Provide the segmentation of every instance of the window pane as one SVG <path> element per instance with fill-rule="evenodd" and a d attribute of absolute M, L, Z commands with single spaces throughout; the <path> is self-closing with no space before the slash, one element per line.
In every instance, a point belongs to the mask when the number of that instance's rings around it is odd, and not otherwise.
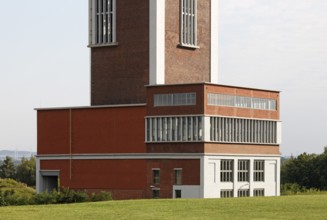
<path fill-rule="evenodd" d="M 156 169 L 154 170 L 152 170 L 153 176 L 153 184 L 155 185 L 159 184 L 160 180 L 160 170 Z"/>
<path fill-rule="evenodd" d="M 115 20 L 115 13 L 114 8 L 115 0 L 92 0 L 91 3 L 92 10 L 90 15 L 91 17 L 91 23 L 90 28 L 91 26 L 90 35 L 90 44 L 102 44 L 111 43 L 115 42 L 114 34 L 115 34 L 114 26 Z"/>

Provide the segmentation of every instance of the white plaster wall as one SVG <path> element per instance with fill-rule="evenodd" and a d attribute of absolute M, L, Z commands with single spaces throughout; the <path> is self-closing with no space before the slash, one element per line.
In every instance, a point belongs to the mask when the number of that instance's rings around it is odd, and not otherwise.
<path fill-rule="evenodd" d="M 42 192 L 42 188 L 43 184 L 42 178 L 40 178 L 40 159 L 38 158 L 36 158 L 36 189 L 37 193 L 38 193 Z"/>
<path fill-rule="evenodd" d="M 219 49 L 218 45 L 219 21 L 218 4 L 219 0 L 211 0 L 211 46 L 210 65 L 210 82 L 213 83 L 218 83 L 218 67 Z"/>
<path fill-rule="evenodd" d="M 173 198 L 175 198 L 175 190 L 181 190 L 182 199 L 183 198 L 201 198 L 201 187 L 198 185 L 176 185 L 174 186 L 173 187 Z"/>
<path fill-rule="evenodd" d="M 266 157 L 268 156 L 255 156 L 251 155 L 247 156 L 230 156 L 218 155 L 216 156 L 204 156 L 203 163 L 203 198 L 220 198 L 220 190 L 225 189 L 234 189 L 234 197 L 237 197 L 238 189 L 250 189 L 250 196 L 253 196 L 253 189 L 265 189 L 265 196 L 280 196 L 280 167 L 280 157 L 276 156 Z M 234 159 L 234 182 L 220 182 L 220 161 L 223 159 Z M 237 160 L 240 159 L 245 160 L 250 160 L 250 182 L 237 182 Z M 253 182 L 253 160 L 265 160 L 265 182 Z"/>
<path fill-rule="evenodd" d="M 149 79 L 150 77 L 150 85 L 165 84 L 165 74 L 164 76 L 165 70 L 165 0 L 149 0 L 150 7 L 149 11 L 150 27 L 149 35 L 150 39 L 150 51 L 149 53 L 150 73 Z"/>

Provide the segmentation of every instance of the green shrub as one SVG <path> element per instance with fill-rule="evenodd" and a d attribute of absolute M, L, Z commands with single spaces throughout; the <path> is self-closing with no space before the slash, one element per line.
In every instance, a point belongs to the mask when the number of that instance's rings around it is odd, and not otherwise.
<path fill-rule="evenodd" d="M 82 191 L 76 191 L 65 188 L 64 188 L 60 191 L 58 201 L 58 203 L 79 203 L 88 201 L 88 196 L 86 192 Z"/>
<path fill-rule="evenodd" d="M 31 188 L 26 185 L 15 181 L 11 179 L 0 179 L 0 206 L 21 205 L 46 204 L 76 203 L 86 202 L 91 201 L 104 201 L 111 200 L 111 194 L 108 192 L 102 191 L 98 193 L 94 193 L 90 195 L 83 191 L 79 191 L 71 190 L 67 188 L 62 188 L 59 192 L 55 191 L 47 192 L 36 194 L 34 189 Z"/>
<path fill-rule="evenodd" d="M 33 202 L 33 200 L 31 196 L 22 194 L 21 195 L 14 193 L 16 192 L 12 189 L 13 190 L 0 190 L 0 206 L 19 205 L 25 205 L 32 204 Z"/>
<path fill-rule="evenodd" d="M 58 192 L 54 190 L 53 191 L 49 193 L 47 192 L 40 193 L 35 195 L 34 200 L 35 204 L 56 204 L 58 200 Z"/>
<path fill-rule="evenodd" d="M 111 193 L 110 193 L 106 191 L 102 191 L 98 193 L 92 193 L 90 199 L 90 201 L 94 202 L 101 201 L 107 201 L 112 200 L 112 198 Z"/>
<path fill-rule="evenodd" d="M 284 195 L 290 195 L 307 194 L 319 194 L 324 192 L 320 190 L 319 189 L 313 188 L 308 189 L 299 185 L 300 184 L 292 183 L 286 183 L 281 185 L 281 194 Z"/>

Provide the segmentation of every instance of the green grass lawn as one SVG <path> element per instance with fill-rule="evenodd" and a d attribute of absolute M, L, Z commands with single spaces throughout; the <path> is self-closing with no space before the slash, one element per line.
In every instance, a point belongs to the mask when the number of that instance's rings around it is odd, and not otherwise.
<path fill-rule="evenodd" d="M 61 205 L 0 207 L 0 219 L 57 219 L 86 219 L 84 220 L 93 219 L 167 219 L 266 219 L 327 219 L 327 194 L 319 195 L 305 195 L 295 196 L 248 198 L 215 199 L 165 200 L 140 200 L 118 201 Z"/>

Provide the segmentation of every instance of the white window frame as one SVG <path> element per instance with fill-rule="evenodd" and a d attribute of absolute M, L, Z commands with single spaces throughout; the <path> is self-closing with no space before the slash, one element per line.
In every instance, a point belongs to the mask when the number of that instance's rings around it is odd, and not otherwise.
<path fill-rule="evenodd" d="M 249 179 L 250 169 L 250 160 L 238 160 L 238 182 L 249 182 L 250 178 Z"/>
<path fill-rule="evenodd" d="M 118 45 L 116 38 L 116 0 L 89 0 L 89 47 L 115 46 Z M 112 35 L 104 34 L 103 23 L 107 21 L 107 22 L 110 21 L 111 26 L 110 30 Z M 108 4 L 112 4 L 112 12 L 110 9 L 106 10 L 107 11 L 102 10 L 104 5 Z M 98 3 L 102 3 L 100 8 L 97 12 L 96 4 Z M 105 15 L 106 19 L 102 18 L 98 15 L 100 12 L 101 16 Z M 98 22 L 102 28 L 98 28 L 97 26 Z M 105 30 L 108 32 L 108 29 Z M 112 13 L 112 17 L 110 16 Z M 102 37 L 104 36 L 105 38 Z"/>
<path fill-rule="evenodd" d="M 214 142 L 227 143 L 247 143 L 267 145 L 278 145 L 276 134 L 277 134 L 277 121 L 263 120 L 243 118 L 217 117 L 215 116 L 210 116 L 210 141 Z"/>
<path fill-rule="evenodd" d="M 273 111 L 277 111 L 277 101 L 276 99 L 264 98 L 260 98 L 244 96 L 240 96 L 224 94 L 214 93 L 208 93 L 207 96 L 208 101 L 208 105 L 213 106 L 223 106 L 241 108 L 246 108 L 264 110 Z"/>
<path fill-rule="evenodd" d="M 256 197 L 264 197 L 265 195 L 265 189 L 254 189 L 253 192 L 253 196 Z"/>
<path fill-rule="evenodd" d="M 264 182 L 265 180 L 265 161 L 263 160 L 254 160 L 254 164 L 253 165 L 254 168 L 253 173 L 254 171 L 253 176 L 253 181 L 256 182 Z"/>
<path fill-rule="evenodd" d="M 153 98 L 154 106 L 154 107 L 173 106 L 181 106 L 196 105 L 196 94 L 195 92 L 192 92 L 188 93 L 180 93 L 160 94 L 154 94 Z"/>
<path fill-rule="evenodd" d="M 250 195 L 250 190 L 248 189 L 239 189 L 238 192 L 238 197 L 249 197 Z"/>
<path fill-rule="evenodd" d="M 203 116 L 195 115 L 189 115 L 187 116 L 171 116 L 173 117 L 163 116 L 164 117 L 157 116 L 145 117 L 145 139 L 146 143 L 159 142 L 204 142 L 204 133 L 203 129 L 204 125 L 204 121 Z"/>
<path fill-rule="evenodd" d="M 195 49 L 200 47 L 197 44 L 197 0 L 180 0 L 180 46 L 193 48 Z"/>
<path fill-rule="evenodd" d="M 234 197 L 233 193 L 234 195 L 234 190 L 232 189 L 222 189 L 220 192 L 220 198 L 230 198 Z"/>
<path fill-rule="evenodd" d="M 220 181 L 223 182 L 233 182 L 233 178 L 234 172 L 233 173 L 234 164 L 234 160 L 228 159 L 222 159 L 221 162 L 221 167 L 220 176 L 221 174 Z"/>

